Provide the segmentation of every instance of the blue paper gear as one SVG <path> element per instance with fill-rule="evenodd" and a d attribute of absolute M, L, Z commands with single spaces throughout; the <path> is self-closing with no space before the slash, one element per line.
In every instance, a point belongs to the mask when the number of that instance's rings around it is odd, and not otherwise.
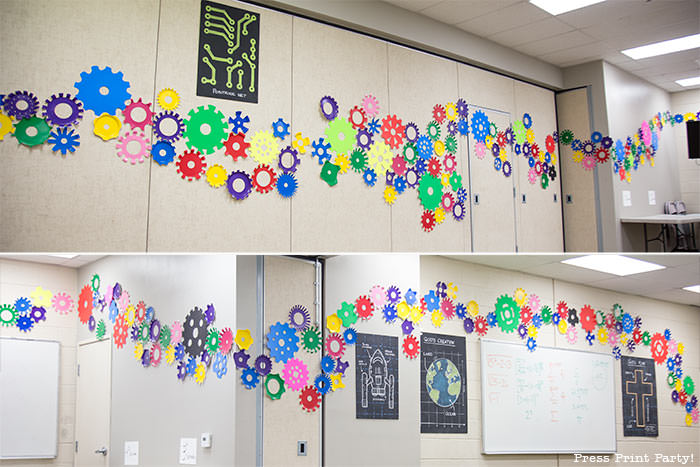
<path fill-rule="evenodd" d="M 151 153 L 152 159 L 157 163 L 162 166 L 167 165 L 173 161 L 176 155 L 175 147 L 170 143 L 166 141 L 160 141 L 152 146 Z"/>
<path fill-rule="evenodd" d="M 299 349 L 299 338 L 296 334 L 294 329 L 290 325 L 286 323 L 277 322 L 270 327 L 270 331 L 267 335 L 267 346 L 270 351 L 270 356 L 278 362 L 286 363 Z"/>
<path fill-rule="evenodd" d="M 127 90 L 131 84 L 123 79 L 123 74 L 121 71 L 114 73 L 109 65 L 102 70 L 97 66 L 91 66 L 91 73 L 81 72 L 81 81 L 75 83 L 74 85 L 78 92 L 75 97 L 83 102 L 84 108 L 93 111 L 97 117 L 103 113 L 114 115 L 118 109 L 124 109 L 126 101 L 132 96 Z M 108 92 L 105 96 L 101 92 L 101 88 L 107 88 Z"/>

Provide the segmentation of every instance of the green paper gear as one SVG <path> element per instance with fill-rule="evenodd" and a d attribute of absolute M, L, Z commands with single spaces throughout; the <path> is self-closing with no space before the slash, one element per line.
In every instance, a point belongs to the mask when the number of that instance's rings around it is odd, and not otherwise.
<path fill-rule="evenodd" d="M 36 146 L 44 143 L 48 139 L 51 129 L 46 120 L 45 120 L 35 116 L 21 120 L 15 124 L 15 130 L 14 135 L 21 144 L 28 146 Z"/>
<path fill-rule="evenodd" d="M 321 336 L 319 331 L 317 327 L 313 327 L 304 331 L 302 335 L 302 345 L 307 352 L 313 353 L 317 352 L 321 344 Z"/>
<path fill-rule="evenodd" d="M 599 328 L 604 326 L 605 324 L 605 315 L 601 310 L 597 310 L 596 313 L 596 323 Z"/>
<path fill-rule="evenodd" d="M 621 321 L 623 313 L 624 313 L 622 306 L 617 303 L 613 305 L 613 314 L 615 318 L 616 321 Z"/>
<path fill-rule="evenodd" d="M 163 348 L 167 348 L 170 344 L 171 340 L 171 330 L 169 326 L 165 325 L 163 325 L 160 332 L 159 342 Z"/>
<path fill-rule="evenodd" d="M 459 189 L 463 187 L 462 180 L 462 176 L 458 174 L 454 171 L 450 176 L 449 181 L 453 191 L 457 192 Z"/>
<path fill-rule="evenodd" d="M 457 152 L 457 142 L 456 138 L 452 135 L 448 135 L 450 136 L 447 136 L 444 142 L 445 144 L 446 151 L 453 154 Z"/>
<path fill-rule="evenodd" d="M 101 339 L 104 337 L 106 332 L 106 328 L 105 323 L 103 319 L 100 319 L 96 326 L 96 337 L 97 339 Z"/>
<path fill-rule="evenodd" d="M 282 395 L 285 391 L 285 387 L 283 379 L 277 374 L 270 374 L 265 378 L 265 382 L 264 384 L 266 393 L 270 399 L 275 400 L 280 399 Z M 276 392 L 271 392 L 270 383 L 275 380 L 278 384 L 278 388 Z"/>
<path fill-rule="evenodd" d="M 683 380 L 683 384 L 684 390 L 689 397 L 693 394 L 695 387 L 693 379 L 689 376 L 686 376 Z"/>
<path fill-rule="evenodd" d="M 542 189 L 547 189 L 549 185 L 549 178 L 547 174 L 545 173 L 544 172 L 541 176 L 541 185 Z"/>
<path fill-rule="evenodd" d="M 0 306 L 0 324 L 4 326 L 13 326 L 16 322 L 17 316 L 18 314 L 15 308 L 12 305 L 4 304 Z"/>
<path fill-rule="evenodd" d="M 642 342 L 645 346 L 649 346 L 651 342 L 651 336 L 649 332 L 645 330 L 642 336 Z"/>
<path fill-rule="evenodd" d="M 358 316 L 355 310 L 355 306 L 352 304 L 347 302 L 343 302 L 341 306 L 337 311 L 337 316 L 341 319 L 343 326 L 347 328 L 351 326 L 357 322 Z"/>
<path fill-rule="evenodd" d="M 436 121 L 432 121 L 428 124 L 427 128 L 427 132 L 428 136 L 433 142 L 437 141 L 440 137 L 441 132 L 440 127 Z"/>
<path fill-rule="evenodd" d="M 513 123 L 513 131 L 516 144 L 523 145 L 526 140 L 526 130 L 522 120 L 518 120 Z"/>
<path fill-rule="evenodd" d="M 574 138 L 574 135 L 572 131 L 568 129 L 564 129 L 560 134 L 559 141 L 564 145 L 570 145 Z"/>
<path fill-rule="evenodd" d="M 338 154 L 344 154 L 348 153 L 352 150 L 356 140 L 357 131 L 353 127 L 347 119 L 337 118 L 335 120 L 331 121 L 325 131 L 325 134 L 331 146 L 332 150 Z"/>
<path fill-rule="evenodd" d="M 503 295 L 498 298 L 495 307 L 495 311 L 498 325 L 503 332 L 509 333 L 514 331 L 517 327 L 519 323 L 520 311 L 516 301 L 511 296 Z"/>
<path fill-rule="evenodd" d="M 355 149 L 350 156 L 351 165 L 354 171 L 359 173 L 364 171 L 366 167 L 367 163 L 367 158 L 364 152 L 358 149 Z"/>
<path fill-rule="evenodd" d="M 551 308 L 548 306 L 543 306 L 540 312 L 542 320 L 544 324 L 549 324 L 552 320 L 552 316 L 553 314 Z"/>
<path fill-rule="evenodd" d="M 338 183 L 338 178 L 337 178 L 340 167 L 331 163 L 327 160 L 322 167 L 320 175 L 320 178 L 324 181 L 330 186 L 334 186 Z"/>
<path fill-rule="evenodd" d="M 145 343 L 149 342 L 150 338 L 150 323 L 146 321 L 144 321 L 141 325 L 139 331 L 139 340 L 144 343 Z"/>
<path fill-rule="evenodd" d="M 413 143 L 407 143 L 403 149 L 403 155 L 405 160 L 408 165 L 414 165 L 416 161 L 418 154 L 416 145 Z"/>
<path fill-rule="evenodd" d="M 418 189 L 421 202 L 425 209 L 431 211 L 437 208 L 440 204 L 442 197 L 442 184 L 439 179 L 428 174 L 424 174 L 420 181 Z"/>
<path fill-rule="evenodd" d="M 211 326 L 206 342 L 206 348 L 210 355 L 212 355 L 216 353 L 219 347 L 219 331 L 215 328 Z"/>
<path fill-rule="evenodd" d="M 189 118 L 184 121 L 185 129 L 183 136 L 187 139 L 186 143 L 189 149 L 193 148 L 205 154 L 210 154 L 223 147 L 223 142 L 226 138 L 226 132 L 227 126 L 224 120 L 224 114 L 212 105 L 208 105 L 207 107 L 201 106 L 196 109 L 191 109 L 188 113 Z M 208 126 L 208 132 L 203 131 L 204 125 Z"/>
<path fill-rule="evenodd" d="M 667 383 L 672 389 L 675 385 L 677 380 L 677 378 L 674 372 L 669 372 L 667 378 Z"/>
<path fill-rule="evenodd" d="M 94 292 L 100 291 L 99 290 L 101 282 L 100 277 L 97 273 L 92 276 L 91 283 L 91 287 Z"/>

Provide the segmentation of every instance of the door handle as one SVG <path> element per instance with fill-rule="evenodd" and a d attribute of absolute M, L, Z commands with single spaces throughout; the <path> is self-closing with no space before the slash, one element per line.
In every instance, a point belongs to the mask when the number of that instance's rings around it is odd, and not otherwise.
<path fill-rule="evenodd" d="M 96 455 L 97 454 L 101 454 L 104 456 L 106 456 L 108 451 L 106 447 L 102 447 L 102 448 L 95 450 Z"/>

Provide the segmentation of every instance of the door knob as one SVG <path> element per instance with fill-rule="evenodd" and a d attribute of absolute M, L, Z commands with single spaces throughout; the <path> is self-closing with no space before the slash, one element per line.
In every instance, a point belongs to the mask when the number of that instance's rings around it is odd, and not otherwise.
<path fill-rule="evenodd" d="M 108 451 L 106 447 L 103 447 L 95 451 L 95 453 L 98 454 L 103 454 L 101 455 L 106 456 Z"/>

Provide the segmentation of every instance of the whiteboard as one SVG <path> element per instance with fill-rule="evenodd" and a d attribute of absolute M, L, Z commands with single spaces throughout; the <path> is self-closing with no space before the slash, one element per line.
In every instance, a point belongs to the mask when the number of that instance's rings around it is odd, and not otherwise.
<path fill-rule="evenodd" d="M 58 342 L 21 339 L 0 338 L 0 459 L 20 459 L 53 458 L 57 456 L 58 408 L 59 364 L 60 347 Z"/>
<path fill-rule="evenodd" d="M 611 453 L 616 451 L 614 361 L 613 356 L 582 351 L 538 346 L 534 352 L 530 352 L 524 344 L 481 339 L 482 432 L 483 452 L 487 454 L 560 453 Z"/>

